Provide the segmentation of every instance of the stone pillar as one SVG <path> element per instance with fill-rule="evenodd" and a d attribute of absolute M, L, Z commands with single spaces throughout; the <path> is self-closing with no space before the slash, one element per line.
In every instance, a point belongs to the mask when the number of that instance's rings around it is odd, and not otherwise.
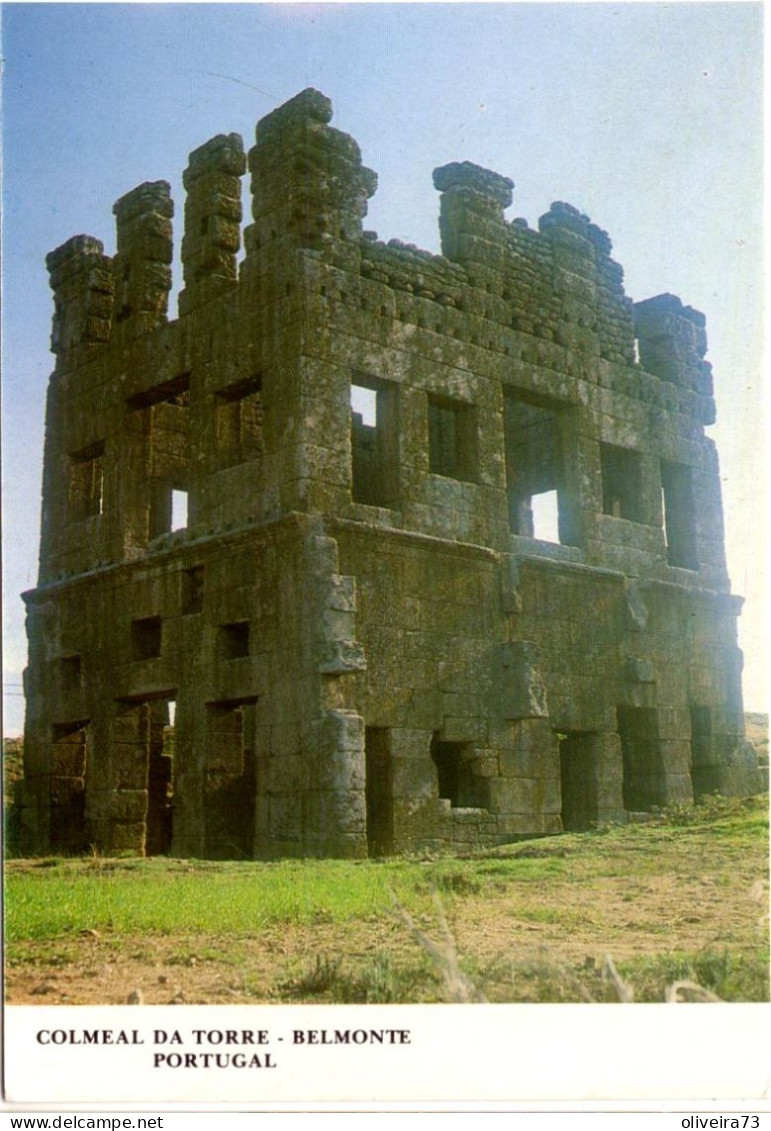
<path fill-rule="evenodd" d="M 201 678 L 201 670 L 196 662 L 190 667 L 191 675 L 181 679 L 175 717 L 175 753 L 173 775 L 172 855 L 176 857 L 205 857 L 206 818 L 204 804 L 209 707 L 196 692 L 196 680 Z"/>
<path fill-rule="evenodd" d="M 494 284 L 486 273 L 496 276 L 502 290 L 503 284 L 502 273 L 506 255 L 507 239 L 507 228 L 503 213 L 512 201 L 513 180 L 469 162 L 449 164 L 435 169 L 433 175 L 434 186 L 440 193 L 440 229 L 443 254 L 449 259 L 468 267 L 474 265 L 475 282 Z M 476 278 L 481 268 L 484 277 Z"/>
<path fill-rule="evenodd" d="M 356 269 L 360 256 L 358 244 L 362 234 L 362 221 L 377 184 L 376 174 L 362 165 L 360 149 L 352 138 L 328 125 L 332 115 L 331 101 L 318 91 L 308 88 L 260 121 L 256 130 L 256 144 L 249 154 L 249 168 L 252 175 L 252 211 L 254 222 L 245 233 L 247 256 L 243 271 L 257 270 L 253 256 L 263 249 L 291 246 L 322 250 L 337 266 Z"/>
<path fill-rule="evenodd" d="M 547 213 L 539 219 L 539 229 L 551 245 L 553 261 L 553 287 L 560 303 L 561 324 L 556 336 L 559 343 L 571 349 L 591 355 L 599 355 L 600 349 L 596 332 L 597 324 L 597 285 L 595 263 L 595 243 L 590 236 L 590 226 L 594 237 L 600 231 L 590 224 L 589 218 L 570 205 L 563 202 L 554 202 Z"/>
<path fill-rule="evenodd" d="M 498 815 L 497 829 L 503 839 L 512 839 L 519 834 L 554 833 L 562 830 L 560 812 L 561 804 L 559 750 L 556 735 L 548 718 L 530 716 L 511 722 L 506 726 L 496 725 L 493 741 L 498 750 L 500 776 L 489 780 L 490 798 L 490 812 Z"/>
<path fill-rule="evenodd" d="M 706 319 L 702 313 L 690 307 L 686 307 L 676 295 L 663 294 L 634 304 L 635 325 L 639 346 L 640 362 L 643 368 L 661 379 L 692 390 L 708 398 L 712 397 L 711 365 L 704 360 L 707 348 Z"/>
<path fill-rule="evenodd" d="M 345 857 L 362 857 L 367 855 L 365 780 L 365 735 L 364 720 L 352 711 L 328 710 L 312 732 L 318 756 L 318 786 L 315 827 L 306 829 L 306 842 L 314 853 Z"/>
<path fill-rule="evenodd" d="M 169 291 L 172 283 L 171 265 L 173 252 L 171 219 L 173 215 L 173 204 L 168 183 L 161 181 L 142 184 L 120 198 L 114 205 L 117 231 L 117 253 L 112 261 L 115 286 L 114 326 L 125 337 L 133 337 L 154 329 L 166 321 Z"/>
<path fill-rule="evenodd" d="M 234 134 L 216 136 L 191 153 L 183 181 L 187 194 L 185 206 L 185 231 L 182 243 L 182 258 L 185 288 L 180 295 L 180 313 L 185 314 L 235 284 L 237 277 L 236 256 L 240 246 L 240 225 L 242 217 L 240 177 L 245 173 L 246 163 L 241 136 Z"/>
<path fill-rule="evenodd" d="M 623 822 L 626 818 L 623 800 L 623 759 L 619 736 L 614 732 L 601 732 L 586 735 L 590 747 L 594 776 L 592 785 L 596 792 L 596 819 L 598 823 Z"/>
<path fill-rule="evenodd" d="M 93 349 L 110 341 L 110 323 L 113 301 L 113 284 L 109 258 L 104 255 L 102 242 L 90 236 L 79 235 L 72 238 L 49 254 L 46 259 L 55 305 L 50 349 L 57 357 L 57 369 L 68 368 L 88 356 Z"/>
<path fill-rule="evenodd" d="M 51 791 L 50 768 L 50 727 L 46 718 L 35 713 L 28 704 L 24 738 L 24 775 L 21 785 L 21 796 L 17 792 L 15 804 L 20 805 L 20 849 L 23 855 L 30 856 L 50 852 L 50 797 Z"/>
<path fill-rule="evenodd" d="M 131 852 L 144 856 L 146 841 L 146 820 L 148 801 L 148 773 L 151 732 L 151 717 L 148 703 L 119 703 L 111 722 L 113 759 L 112 770 L 112 790 L 109 800 L 108 850 L 112 852 Z"/>
<path fill-rule="evenodd" d="M 209 858 L 252 858 L 254 845 L 255 789 L 255 755 L 253 741 L 253 703 L 209 703 L 207 711 L 204 794 L 205 855 Z"/>

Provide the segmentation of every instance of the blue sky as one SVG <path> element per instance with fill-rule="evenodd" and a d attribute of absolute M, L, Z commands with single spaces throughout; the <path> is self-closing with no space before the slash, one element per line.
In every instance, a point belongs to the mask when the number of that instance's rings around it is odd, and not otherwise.
<path fill-rule="evenodd" d="M 86 231 L 114 251 L 112 202 L 142 180 L 168 179 L 181 217 L 181 177 L 189 151 L 216 133 L 240 132 L 251 146 L 256 120 L 307 85 L 318 88 L 333 99 L 336 126 L 354 135 L 380 180 L 366 226 L 438 251 L 438 199 L 430 181 L 433 167 L 454 160 L 471 160 L 515 179 L 513 216 L 525 216 L 532 226 L 555 199 L 572 202 L 608 231 L 635 301 L 669 290 L 706 313 L 719 419 L 711 430 L 720 450 L 730 569 L 735 590 L 747 596 L 742 628 L 747 708 L 764 709 L 765 539 L 758 527 L 765 513 L 761 368 L 761 5 L 748 3 L 602 4 L 6 4 L 2 10 L 4 75 L 4 304 L 3 385 L 6 729 L 14 734 L 22 724 L 20 684 L 26 653 L 20 592 L 35 585 L 45 389 L 53 360 L 48 352 L 52 305 L 44 261 L 46 253 L 74 234 Z"/>

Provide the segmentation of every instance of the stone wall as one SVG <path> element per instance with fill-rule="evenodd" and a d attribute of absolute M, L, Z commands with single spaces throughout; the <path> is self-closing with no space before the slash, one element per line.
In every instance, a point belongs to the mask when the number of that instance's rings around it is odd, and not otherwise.
<path fill-rule="evenodd" d="M 635 304 L 626 296 L 608 236 L 570 204 L 554 203 L 534 229 L 506 218 L 513 182 L 465 162 L 437 168 L 442 256 L 363 230 L 366 204 L 377 183 L 353 140 L 330 126 L 331 104 L 307 90 L 262 120 L 248 155 L 238 135 L 220 135 L 193 152 L 186 172 L 180 317 L 168 321 L 173 206 L 165 182 L 141 185 L 116 203 L 117 253 L 110 258 L 96 238 L 78 235 L 48 256 L 55 306 L 52 348 L 57 358 L 48 396 L 39 583 L 26 595 L 30 649 L 23 825 L 29 851 L 123 851 L 217 857 L 380 854 L 423 847 L 489 844 L 612 820 L 711 791 L 749 792 L 760 780 L 744 735 L 736 623 L 741 601 L 731 596 L 725 565 L 717 456 L 703 428 L 715 419 L 703 316 L 668 294 Z M 241 242 L 240 176 L 251 173 L 252 219 Z M 543 527 L 543 503 L 557 510 L 557 531 Z"/>

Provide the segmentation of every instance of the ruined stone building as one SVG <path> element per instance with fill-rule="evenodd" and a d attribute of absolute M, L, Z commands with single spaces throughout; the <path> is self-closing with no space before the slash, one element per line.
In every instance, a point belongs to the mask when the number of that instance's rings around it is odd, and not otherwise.
<path fill-rule="evenodd" d="M 247 158 L 239 135 L 217 136 L 192 153 L 186 171 L 180 317 L 168 321 L 173 207 L 166 182 L 144 183 L 116 202 L 117 254 L 91 236 L 75 236 L 47 257 L 55 302 L 52 347 L 57 359 L 48 394 L 39 584 L 26 597 L 30 648 L 23 821 L 28 851 L 123 851 L 209 857 L 382 854 L 423 847 L 486 845 L 613 820 L 712 791 L 749 791 L 755 772 L 745 743 L 736 626 L 741 601 L 728 591 L 716 452 L 703 430 L 715 419 L 703 316 L 670 294 L 632 303 L 606 233 L 568 204 L 553 204 L 535 229 L 505 218 L 513 182 L 467 162 L 437 168 L 442 256 L 362 230 L 375 179 L 353 139 L 331 127 L 329 99 L 308 89 L 260 121 Z M 249 165 L 253 211 L 240 260 L 241 177 Z M 548 502 L 556 502 L 559 531 L 539 529 Z"/>

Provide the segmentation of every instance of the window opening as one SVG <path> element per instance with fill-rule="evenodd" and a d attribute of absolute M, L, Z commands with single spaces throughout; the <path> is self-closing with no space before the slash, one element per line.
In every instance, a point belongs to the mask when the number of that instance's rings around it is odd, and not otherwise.
<path fill-rule="evenodd" d="M 563 470 L 559 415 L 556 411 L 540 403 L 533 403 L 512 392 L 507 392 L 504 403 L 504 424 L 507 490 L 510 529 L 514 534 L 547 542 L 572 544 L 563 502 Z"/>
<path fill-rule="evenodd" d="M 78 521 L 103 514 L 104 442 L 100 441 L 70 456 L 70 471 L 69 494 L 70 513 L 73 520 Z"/>
<path fill-rule="evenodd" d="M 226 466 L 261 458 L 264 449 L 263 428 L 263 412 L 262 376 L 256 375 L 235 384 L 216 395 L 215 402 L 217 440 L 222 458 Z"/>
<path fill-rule="evenodd" d="M 632 450 L 601 443 L 600 448 L 603 498 L 603 514 L 636 522 L 643 522 L 642 503 L 642 479 L 640 454 Z"/>
<path fill-rule="evenodd" d="M 171 494 L 171 530 L 174 531 L 185 529 L 188 524 L 188 492 L 183 490 L 172 489 Z"/>
<path fill-rule="evenodd" d="M 375 389 L 353 384 L 351 388 L 351 401 L 352 413 L 360 415 L 362 424 L 374 429 L 377 425 L 377 393 Z"/>
<path fill-rule="evenodd" d="M 558 493 L 555 489 L 531 496 L 530 502 L 532 527 L 532 537 L 537 540 L 555 543 L 560 543 L 559 528 L 559 518 Z"/>
<path fill-rule="evenodd" d="M 184 372 L 169 380 L 128 398 L 128 406 L 133 409 L 142 409 L 165 403 L 178 407 L 189 407 L 190 372 Z"/>
<path fill-rule="evenodd" d="M 687 466 L 668 463 L 662 463 L 661 468 L 663 518 L 668 564 L 691 570 L 697 570 L 699 566 L 697 551 L 691 469 Z"/>
<path fill-rule="evenodd" d="M 354 501 L 374 506 L 394 506 L 397 495 L 397 457 L 396 390 L 387 384 L 373 382 L 369 384 L 351 383 L 351 437 L 352 469 L 351 492 Z"/>
<path fill-rule="evenodd" d="M 471 770 L 471 750 L 468 743 L 440 741 L 438 734 L 434 734 L 430 749 L 431 757 L 436 767 L 439 797 L 448 800 L 453 808 L 486 808 L 488 804 L 486 779 L 474 777 Z"/>
<path fill-rule="evenodd" d="M 183 571 L 181 577 L 182 592 L 181 597 L 181 606 L 183 615 L 197 614 L 202 612 L 203 606 L 204 584 L 204 567 L 200 565 Z"/>
<path fill-rule="evenodd" d="M 247 657 L 249 652 L 250 626 L 248 620 L 221 625 L 220 630 L 220 652 L 223 659 L 229 660 Z"/>
<path fill-rule="evenodd" d="M 187 525 L 188 521 L 185 502 L 182 497 L 187 488 L 189 471 L 190 405 L 190 373 L 184 372 L 167 381 L 128 399 L 127 404 L 134 411 L 131 426 L 138 449 L 138 459 L 147 463 L 146 497 L 149 505 L 148 538 L 152 540 Z"/>
<path fill-rule="evenodd" d="M 175 487 L 161 477 L 151 481 L 150 510 L 150 538 L 153 539 L 179 530 L 186 529 L 189 523 L 189 494 L 187 490 Z"/>
<path fill-rule="evenodd" d="M 475 415 L 474 407 L 468 404 L 428 394 L 429 467 L 430 473 L 463 481 L 475 481 L 477 473 Z"/>
<path fill-rule="evenodd" d="M 132 659 L 137 660 L 146 660 L 159 657 L 161 653 L 162 631 L 162 621 L 160 617 L 152 617 L 133 620 L 131 626 Z"/>

